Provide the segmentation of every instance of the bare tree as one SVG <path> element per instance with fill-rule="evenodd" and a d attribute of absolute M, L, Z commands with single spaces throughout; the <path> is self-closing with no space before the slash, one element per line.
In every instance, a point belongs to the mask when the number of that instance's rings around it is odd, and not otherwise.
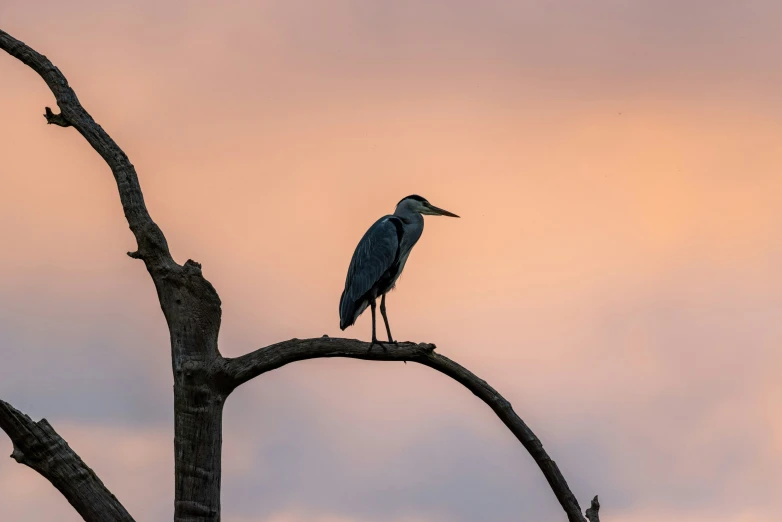
<path fill-rule="evenodd" d="M 544 450 L 541 442 L 501 395 L 488 384 L 460 365 L 435 351 L 434 344 L 401 343 L 390 351 L 372 350 L 370 344 L 356 340 L 335 338 L 293 339 L 268 346 L 237 358 L 225 358 L 220 354 L 217 341 L 221 320 L 221 302 L 215 289 L 203 275 L 201 265 L 191 259 L 180 265 L 172 258 L 164 235 L 147 211 L 135 169 L 124 152 L 82 106 L 63 74 L 47 58 L 0 29 L 0 48 L 38 73 L 54 94 L 60 113 L 45 108 L 46 123 L 64 127 L 74 127 L 103 158 L 113 172 L 126 220 L 137 242 L 137 250 L 127 253 L 131 258 L 143 261 L 154 283 L 169 330 L 174 383 L 175 431 L 175 522 L 215 522 L 220 520 L 222 417 L 223 405 L 233 390 L 249 380 L 293 362 L 317 358 L 343 357 L 375 361 L 411 361 L 427 366 L 456 380 L 487 404 L 527 450 L 538 465 L 571 522 L 599 522 L 597 496 L 584 515 L 555 463 Z M 0 401 L 0 426 L 13 442 L 12 458 L 38 472 L 52 483 L 87 522 L 133 522 L 132 518 L 118 500 L 45 419 L 35 422 L 6 402 Z"/>

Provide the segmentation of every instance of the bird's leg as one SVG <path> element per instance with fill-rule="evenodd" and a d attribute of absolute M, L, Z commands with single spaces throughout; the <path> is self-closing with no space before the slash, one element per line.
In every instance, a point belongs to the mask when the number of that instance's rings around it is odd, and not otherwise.
<path fill-rule="evenodd" d="M 387 350 L 386 346 L 379 342 L 376 336 L 376 301 L 373 297 L 370 303 L 372 319 L 372 340 L 368 351 L 371 351 L 372 347 L 376 344 L 380 345 L 384 351 L 388 351 Z"/>
<path fill-rule="evenodd" d="M 370 302 L 372 321 L 372 339 L 369 350 L 371 351 L 372 347 L 376 344 L 380 345 L 384 350 L 387 350 L 383 344 L 378 341 L 376 334 L 376 301 L 374 297 Z"/>
<path fill-rule="evenodd" d="M 392 344 L 396 344 L 396 341 L 394 341 L 391 333 L 386 311 L 385 301 L 386 293 L 382 294 L 380 308 L 381 314 L 384 320 L 385 326 L 387 333 L 388 338 L 388 342 Z"/>
<path fill-rule="evenodd" d="M 385 298 L 386 294 L 382 294 L 380 308 L 381 314 L 384 320 L 385 325 L 388 337 L 388 342 L 391 344 L 397 344 L 397 341 L 394 341 L 392 337 L 388 320 L 386 310 L 385 302 Z M 406 361 L 402 361 L 405 363 L 406 365 Z"/>
<path fill-rule="evenodd" d="M 377 344 L 376 329 L 376 304 L 375 299 L 372 299 L 370 303 L 371 308 L 372 324 L 372 344 Z"/>

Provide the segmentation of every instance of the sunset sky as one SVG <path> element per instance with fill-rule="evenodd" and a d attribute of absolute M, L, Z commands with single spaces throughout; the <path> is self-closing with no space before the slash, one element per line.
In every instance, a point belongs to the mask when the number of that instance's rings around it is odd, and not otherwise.
<path fill-rule="evenodd" d="M 387 305 L 392 330 L 399 339 L 430 342 L 497 388 L 542 440 L 584 508 L 599 493 L 605 522 L 778 522 L 782 508 L 782 205 L 782 66 L 782 3 L 777 0 L 449 0 L 108 1 L 0 0 L 0 27 L 48 57 L 62 70 L 89 112 L 122 147 L 136 166 L 149 211 L 166 234 L 176 260 L 197 259 L 224 302 L 220 351 L 233 357 L 279 340 L 327 335 L 370 339 L 369 312 L 343 334 L 338 327 L 338 303 L 353 248 L 367 228 L 406 195 L 419 194 L 462 219 L 427 217 L 425 231 Z M 145 266 L 124 254 L 135 249 L 108 166 L 75 130 L 45 125 L 42 109 L 55 103 L 44 82 L 22 63 L 0 54 L 0 397 L 37 419 L 47 418 L 140 522 L 173 518 L 173 404 L 168 331 Z M 223 520 L 227 522 L 562 522 L 564 515 L 535 463 L 491 411 L 460 385 L 420 365 L 331 359 L 296 363 L 246 384 L 229 399 L 224 418 Z M 11 442 L 0 432 L 0 521 L 76 522 L 79 516 L 46 480 L 10 459 Z"/>

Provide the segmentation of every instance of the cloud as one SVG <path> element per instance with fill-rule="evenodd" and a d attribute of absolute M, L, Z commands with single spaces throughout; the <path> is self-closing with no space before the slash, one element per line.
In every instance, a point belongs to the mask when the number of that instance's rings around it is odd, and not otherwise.
<path fill-rule="evenodd" d="M 542 439 L 583 503 L 600 493 L 606 516 L 634 522 L 658 519 L 763 522 L 776 520 L 782 431 L 774 412 L 782 394 L 774 369 L 779 367 L 779 223 L 778 75 L 767 67 L 779 47 L 778 4 L 770 2 L 600 2 L 575 6 L 562 2 L 400 2 L 231 2 L 219 11 L 204 1 L 177 7 L 140 2 L 132 8 L 85 0 L 76 3 L 38 2 L 0 6 L 8 30 L 56 60 L 94 116 L 123 146 L 138 169 L 149 210 L 165 231 L 177 260 L 198 259 L 223 298 L 222 353 L 233 356 L 284 338 L 337 334 L 336 305 L 352 250 L 366 227 L 404 195 L 417 192 L 464 217 L 457 221 L 431 219 L 388 306 L 394 333 L 402 339 L 426 340 L 497 387 Z M 31 415 L 51 420 L 139 519 L 171 517 L 172 409 L 168 333 L 143 265 L 124 256 L 133 246 L 108 168 L 75 131 L 42 125 L 41 108 L 52 100 L 41 80 L 16 61 L 1 56 L 3 117 L 0 135 L 0 236 L 5 246 L 0 262 L 0 395 Z M 225 412 L 224 507 L 226 520 L 329 521 L 548 520 L 560 511 L 535 464 L 483 403 L 443 376 L 417 366 L 331 360 L 300 363 L 265 376 L 232 395 Z M 0 459 L 0 520 L 76 520 L 56 491 L 29 470 Z M 365 315 L 347 335 L 367 338 L 370 319 Z"/>

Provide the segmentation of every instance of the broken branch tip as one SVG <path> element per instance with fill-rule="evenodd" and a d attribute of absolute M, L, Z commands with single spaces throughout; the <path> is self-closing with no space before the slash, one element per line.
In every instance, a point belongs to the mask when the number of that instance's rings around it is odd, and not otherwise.
<path fill-rule="evenodd" d="M 53 113 L 50 107 L 45 107 L 45 112 L 44 116 L 47 120 L 47 124 L 54 124 L 63 127 L 67 127 L 71 126 L 70 122 L 61 113 L 57 114 Z"/>

